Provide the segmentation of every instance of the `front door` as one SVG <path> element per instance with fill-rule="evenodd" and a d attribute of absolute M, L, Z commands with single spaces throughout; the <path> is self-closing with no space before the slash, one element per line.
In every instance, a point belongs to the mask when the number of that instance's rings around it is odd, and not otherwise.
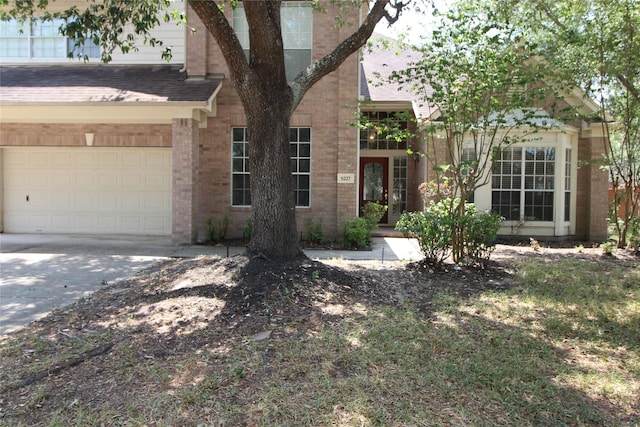
<path fill-rule="evenodd" d="M 388 170 L 389 162 L 388 158 L 360 158 L 360 211 L 369 202 L 375 202 L 384 205 L 388 205 Z M 380 222 L 383 223 L 388 223 L 388 215 L 386 212 Z"/>

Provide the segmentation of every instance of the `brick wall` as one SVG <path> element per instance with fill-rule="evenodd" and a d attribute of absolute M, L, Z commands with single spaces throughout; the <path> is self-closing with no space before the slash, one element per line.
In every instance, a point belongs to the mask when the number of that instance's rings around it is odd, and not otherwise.
<path fill-rule="evenodd" d="M 584 137 L 579 139 L 578 160 L 579 164 L 577 180 L 576 209 L 576 236 L 595 241 L 607 240 L 608 193 L 608 180 L 606 171 L 600 170 L 602 156 L 604 152 L 604 137 Z"/>
<path fill-rule="evenodd" d="M 355 53 L 336 71 L 323 78 L 306 95 L 292 117 L 291 126 L 312 128 L 312 146 L 311 207 L 297 209 L 297 222 L 299 230 L 303 231 L 305 220 L 322 218 L 327 238 L 336 238 L 340 232 L 342 220 L 356 215 L 357 197 L 356 184 L 337 184 L 337 172 L 357 173 L 357 130 L 345 122 L 352 121 L 358 93 L 358 57 Z M 200 208 L 197 221 L 198 235 L 204 236 L 206 219 L 220 220 L 226 215 L 231 219 L 227 237 L 240 237 L 250 215 L 250 208 L 231 207 L 231 127 L 246 125 L 243 108 L 234 90 L 223 58 L 211 36 L 207 34 L 206 39 L 201 35 L 188 41 L 188 62 L 187 69 L 190 76 L 199 75 L 205 72 L 226 75 L 223 86 L 217 97 L 217 116 L 209 118 L 206 129 L 200 129 L 200 167 L 199 180 L 201 191 Z M 350 25 L 339 30 L 333 28 L 335 15 L 329 6 L 326 13 L 315 13 L 314 18 L 312 59 L 317 59 L 330 52 L 354 28 Z M 200 29 L 202 25 L 192 12 L 190 25 Z M 207 64 L 200 62 L 203 56 L 202 49 L 207 49 Z"/>
<path fill-rule="evenodd" d="M 0 132 L 0 146 L 86 146 L 85 133 L 94 133 L 94 146 L 105 147 L 171 147 L 172 143 L 171 125 L 133 124 L 79 124 L 3 123 Z"/>
<path fill-rule="evenodd" d="M 197 236 L 197 225 L 199 197 L 198 173 L 199 167 L 199 133 L 198 122 L 191 119 L 173 119 L 172 180 L 172 240 L 175 245 L 189 244 L 195 241 Z"/>

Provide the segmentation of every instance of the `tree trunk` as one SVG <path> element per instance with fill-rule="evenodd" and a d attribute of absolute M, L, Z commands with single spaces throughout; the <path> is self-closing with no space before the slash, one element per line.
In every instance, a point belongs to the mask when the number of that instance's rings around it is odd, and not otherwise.
<path fill-rule="evenodd" d="M 270 108 L 259 114 L 248 114 L 249 156 L 251 179 L 251 192 L 253 223 L 251 240 L 248 246 L 249 254 L 263 256 L 268 259 L 291 259 L 302 255 L 297 231 L 290 157 L 289 128 L 290 114 L 288 108 L 278 104 L 274 99 Z"/>

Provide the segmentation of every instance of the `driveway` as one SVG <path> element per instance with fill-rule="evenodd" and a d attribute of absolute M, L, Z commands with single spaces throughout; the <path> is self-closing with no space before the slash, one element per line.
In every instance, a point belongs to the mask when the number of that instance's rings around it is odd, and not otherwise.
<path fill-rule="evenodd" d="M 0 234 L 0 336 L 44 316 L 56 307 L 61 307 L 89 294 L 105 284 L 126 278 L 159 261 L 173 255 L 175 249 L 168 238 L 146 237 L 133 237 L 120 238 L 114 237 Z"/>
<path fill-rule="evenodd" d="M 243 252 L 244 248 L 227 248 L 223 246 L 196 246 L 176 247 L 172 245 L 169 237 L 51 235 L 33 234 L 0 234 L 0 336 L 45 316 L 55 308 L 64 306 L 90 294 L 106 284 L 131 277 L 141 270 L 169 257 L 192 257 L 200 255 L 233 255 Z M 412 239 L 378 237 L 373 239 L 373 251 L 305 250 L 308 257 L 315 259 L 336 258 L 381 261 L 420 259 L 417 243 Z"/>

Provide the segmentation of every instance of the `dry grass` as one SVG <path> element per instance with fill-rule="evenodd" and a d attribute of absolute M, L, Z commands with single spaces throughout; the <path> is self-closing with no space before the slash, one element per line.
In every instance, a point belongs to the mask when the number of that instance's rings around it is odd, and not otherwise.
<path fill-rule="evenodd" d="M 97 296 L 59 318 L 0 340 L 0 424 L 9 426 L 130 425 L 174 426 L 179 425 L 351 426 L 484 425 L 639 425 L 640 413 L 640 267 L 635 260 L 606 259 L 569 250 L 561 257 L 542 254 L 502 258 L 501 264 L 514 275 L 408 269 L 404 263 L 353 263 L 334 259 L 329 266 L 303 264 L 300 273 L 282 282 L 255 307 L 232 315 L 225 311 L 230 300 L 219 293 L 176 294 L 176 285 L 187 280 L 211 283 L 205 271 L 212 271 L 230 287 L 240 277 L 225 273 L 220 260 L 209 260 L 194 267 L 177 263 L 139 280 L 140 291 L 125 304 Z M 112 351 L 24 388 L 18 385 L 24 377 L 107 342 L 115 342 Z M 173 298 L 157 298 L 163 291 L 158 283 L 163 273 Z M 206 323 L 208 318 L 226 316 L 225 323 Z M 95 317 L 80 319 L 90 306 Z M 348 287 L 339 285 L 347 277 L 353 278 Z M 205 315 L 207 301 L 211 302 L 211 312 Z"/>

